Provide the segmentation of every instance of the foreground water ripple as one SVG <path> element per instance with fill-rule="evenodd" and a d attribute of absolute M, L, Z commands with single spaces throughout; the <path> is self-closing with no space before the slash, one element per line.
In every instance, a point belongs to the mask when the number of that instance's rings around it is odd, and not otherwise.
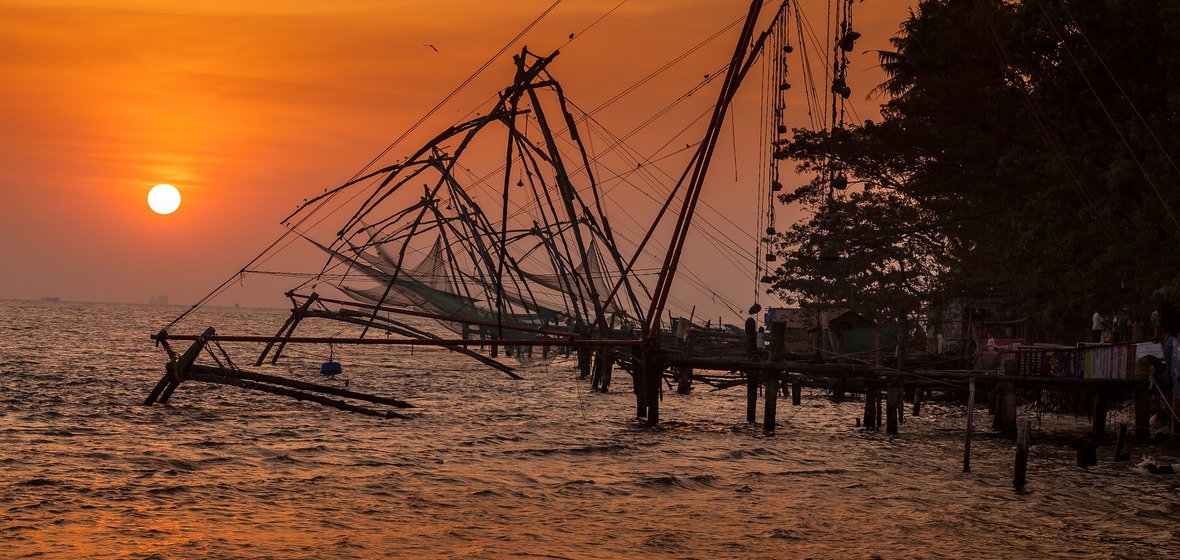
<path fill-rule="evenodd" d="M 407 421 L 370 418 L 235 388 L 185 383 L 164 407 L 139 405 L 163 372 L 164 355 L 147 337 L 180 310 L 146 306 L 0 301 L 0 558 L 860 558 L 1180 558 L 1180 477 L 1151 475 L 1140 463 L 1177 463 L 1174 445 L 1136 446 L 1131 463 L 1115 463 L 1103 447 L 1098 467 L 1078 469 L 1063 442 L 1087 426 L 1085 419 L 1046 417 L 1036 424 L 1026 493 L 1011 490 L 1012 444 L 984 431 L 973 442 L 972 473 L 962 474 L 962 407 L 930 402 L 921 418 L 908 418 L 896 438 L 854 427 L 862 403 L 835 403 L 814 392 L 800 408 L 779 401 L 783 424 L 772 437 L 744 423 L 744 391 L 699 391 L 688 397 L 665 393 L 662 427 L 643 429 L 630 418 L 635 406 L 623 373 L 614 394 L 591 394 L 565 358 L 523 369 L 519 382 L 432 348 L 334 349 L 353 388 L 415 403 Z M 268 334 L 286 318 L 284 310 L 208 309 L 180 330 L 197 333 L 209 324 L 232 334 Z M 292 349 L 277 366 L 262 366 L 263 372 L 315 381 L 328 348 Z M 246 344 L 228 347 L 238 364 L 251 363 L 260 347 Z"/>

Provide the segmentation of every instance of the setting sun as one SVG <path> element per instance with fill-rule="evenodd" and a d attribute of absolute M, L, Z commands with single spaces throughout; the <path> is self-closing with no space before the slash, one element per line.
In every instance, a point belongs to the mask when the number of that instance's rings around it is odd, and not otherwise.
<path fill-rule="evenodd" d="M 178 208 L 181 202 L 181 197 L 179 192 L 174 186 L 167 184 L 159 184 L 152 188 L 148 195 L 148 203 L 150 208 L 155 212 L 162 215 L 170 214 Z"/>

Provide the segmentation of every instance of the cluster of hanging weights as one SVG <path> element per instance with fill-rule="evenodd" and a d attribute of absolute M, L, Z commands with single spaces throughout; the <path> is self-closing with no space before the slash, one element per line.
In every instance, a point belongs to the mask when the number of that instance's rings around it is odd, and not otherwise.
<path fill-rule="evenodd" d="M 838 77 L 833 80 L 831 91 L 840 95 L 844 99 L 848 99 L 851 94 L 851 89 L 846 83 L 844 77 Z"/>
<path fill-rule="evenodd" d="M 851 52 L 854 46 L 854 42 L 861 37 L 861 34 L 851 30 L 841 38 L 839 42 L 839 47 L 846 52 Z"/>
<path fill-rule="evenodd" d="M 832 178 L 831 183 L 831 187 L 835 190 L 841 191 L 845 190 L 848 186 L 848 179 L 844 174 L 840 174 Z"/>
<path fill-rule="evenodd" d="M 783 185 L 778 181 L 776 180 L 772 182 L 771 188 L 772 192 L 778 192 L 782 190 L 783 190 Z"/>
<path fill-rule="evenodd" d="M 748 314 L 753 315 L 759 312 L 762 308 L 760 304 L 756 303 L 749 308 Z"/>
<path fill-rule="evenodd" d="M 775 235 L 776 233 L 776 229 L 772 226 L 768 226 L 766 229 L 766 235 L 771 236 Z"/>

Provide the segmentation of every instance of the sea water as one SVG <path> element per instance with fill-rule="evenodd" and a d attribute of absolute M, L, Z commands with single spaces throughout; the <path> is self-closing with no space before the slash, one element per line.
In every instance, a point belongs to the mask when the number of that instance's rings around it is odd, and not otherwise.
<path fill-rule="evenodd" d="M 1180 463 L 1173 444 L 1135 445 L 1131 462 L 1113 462 L 1109 446 L 1100 449 L 1098 466 L 1079 469 L 1065 441 L 1089 428 L 1087 419 L 1019 411 L 1034 423 L 1027 485 L 1023 493 L 1012 488 L 1014 444 L 989 433 L 985 406 L 977 411 L 970 473 L 962 473 L 965 411 L 961 405 L 929 403 L 893 437 L 856 427 L 862 403 L 832 401 L 820 390 L 805 391 L 801 407 L 780 399 L 778 430 L 770 437 L 745 422 L 744 388 L 715 391 L 700 385 L 687 397 L 665 390 L 659 428 L 646 429 L 636 422 L 628 375 L 618 371 L 611 394 L 593 394 L 565 356 L 520 367 L 521 381 L 444 350 L 426 347 L 308 347 L 288 350 L 276 366 L 253 367 L 259 344 L 223 344 L 238 367 L 339 386 L 410 401 L 409 419 L 374 418 L 244 389 L 190 382 L 179 387 L 168 405 L 141 405 L 162 374 L 167 355 L 148 338 L 183 308 L 89 303 L 0 301 L 0 558 L 1180 558 L 1180 476 L 1151 475 L 1140 463 Z M 222 334 L 274 334 L 288 313 L 283 310 L 216 308 L 201 310 L 172 332 L 195 334 L 212 325 Z M 309 320 L 296 334 L 349 336 L 355 332 Z M 325 382 L 317 371 L 330 354 L 344 366 L 343 377 Z"/>

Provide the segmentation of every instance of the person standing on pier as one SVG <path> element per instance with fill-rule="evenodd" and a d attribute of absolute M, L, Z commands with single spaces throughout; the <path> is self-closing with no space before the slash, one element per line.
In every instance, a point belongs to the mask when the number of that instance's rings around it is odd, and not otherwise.
<path fill-rule="evenodd" d="M 1096 343 L 1101 342 L 1102 336 L 1105 329 L 1105 319 L 1101 313 L 1102 312 L 1096 310 L 1092 318 L 1092 342 Z"/>

